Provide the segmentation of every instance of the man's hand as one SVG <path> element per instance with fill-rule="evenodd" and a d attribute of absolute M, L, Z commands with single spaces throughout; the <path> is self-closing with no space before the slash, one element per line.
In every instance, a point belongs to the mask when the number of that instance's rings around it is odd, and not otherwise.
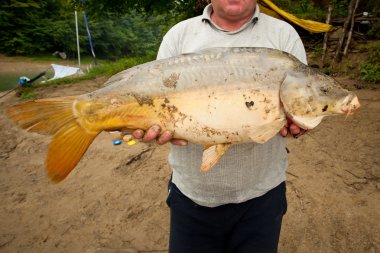
<path fill-rule="evenodd" d="M 289 134 L 293 136 L 295 138 L 297 138 L 302 135 L 306 132 L 306 130 L 301 128 L 298 126 L 293 122 L 289 119 L 287 119 L 287 126 L 283 127 L 280 131 L 280 134 L 284 137 L 288 136 Z"/>
<path fill-rule="evenodd" d="M 178 139 L 173 139 L 173 133 L 169 131 L 164 131 L 160 134 L 161 130 L 160 126 L 156 125 L 152 125 L 145 133 L 143 130 L 139 129 L 135 130 L 132 134 L 133 137 L 144 142 L 152 142 L 154 139 L 160 145 L 166 144 L 166 143 L 170 142 L 175 145 L 178 145 L 183 146 L 187 145 L 187 141 L 186 140 Z"/>
<path fill-rule="evenodd" d="M 175 145 L 183 146 L 187 146 L 187 141 L 182 139 L 173 139 L 173 133 L 169 131 L 163 131 L 161 134 L 161 128 L 157 125 L 153 125 L 145 132 L 140 129 L 135 130 L 132 134 L 134 138 L 144 142 L 151 142 L 156 140 L 157 144 L 161 145 L 165 144 L 169 142 Z M 302 135 L 307 131 L 299 127 L 289 119 L 287 125 L 280 130 L 280 134 L 284 137 L 288 136 L 290 133 L 293 137 L 297 138 Z"/>

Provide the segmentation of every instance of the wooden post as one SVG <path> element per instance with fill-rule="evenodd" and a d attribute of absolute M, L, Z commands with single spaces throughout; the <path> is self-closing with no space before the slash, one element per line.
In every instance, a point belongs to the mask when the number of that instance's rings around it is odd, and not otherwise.
<path fill-rule="evenodd" d="M 354 4 L 356 0 L 351 0 L 348 7 L 348 15 L 344 23 L 343 28 L 343 33 L 339 40 L 336 51 L 335 55 L 334 60 L 336 63 L 340 62 L 342 58 L 342 54 L 341 50 L 346 36 L 349 24 L 351 20 Z"/>
<path fill-rule="evenodd" d="M 352 14 L 350 30 L 348 34 L 348 36 L 344 50 L 343 55 L 346 56 L 348 51 L 349 47 L 352 37 L 353 30 L 354 26 L 355 18 L 355 13 L 359 3 L 359 0 L 356 0 L 355 6 Z"/>
<path fill-rule="evenodd" d="M 327 49 L 328 37 L 329 33 L 327 32 L 325 32 L 324 37 L 323 46 L 322 63 L 322 68 L 324 65 Z M 331 17 L 331 13 L 333 8 L 333 5 L 329 3 L 328 6 L 328 12 L 326 20 L 326 24 L 330 24 Z"/>
<path fill-rule="evenodd" d="M 75 19 L 76 35 L 77 48 L 78 60 L 78 64 L 79 68 L 81 66 L 80 51 L 79 41 L 78 28 L 77 10 L 75 9 Z"/>

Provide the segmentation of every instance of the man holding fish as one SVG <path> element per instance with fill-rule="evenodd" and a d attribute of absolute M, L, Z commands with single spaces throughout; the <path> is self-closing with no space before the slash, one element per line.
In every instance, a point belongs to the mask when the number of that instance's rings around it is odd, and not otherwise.
<path fill-rule="evenodd" d="M 285 192 L 285 173 L 287 165 L 286 135 L 300 136 L 307 129 L 314 129 L 325 116 L 350 114 L 361 106 L 357 96 L 341 87 L 337 81 L 307 66 L 305 51 L 297 33 L 290 25 L 261 13 L 255 0 L 212 0 L 202 15 L 179 23 L 166 34 L 161 44 L 156 61 L 145 63 L 123 71 L 111 77 L 103 88 L 89 93 L 76 96 L 41 99 L 13 105 L 6 109 L 7 116 L 19 126 L 31 132 L 52 135 L 46 158 L 46 175 L 55 184 L 65 179 L 76 166 L 99 133 L 119 129 L 136 130 L 133 137 L 147 141 L 157 140 L 158 144 L 172 143 L 168 160 L 173 171 L 167 202 L 170 207 L 171 215 L 169 248 L 171 252 L 276 252 L 278 243 L 282 219 L 287 207 Z M 287 122 L 287 116 L 295 123 Z"/>
<path fill-rule="evenodd" d="M 146 132 L 137 129 L 133 136 L 146 142 L 156 140 L 158 144 L 172 143 L 169 156 L 169 164 L 173 171 L 167 202 L 171 210 L 169 252 L 277 252 L 277 248 L 283 214 L 285 214 L 287 206 L 285 192 L 285 172 L 287 165 L 286 138 L 288 134 L 294 136 L 302 135 L 305 131 L 289 120 L 288 127 L 282 128 L 279 134 L 263 144 L 252 143 L 236 144 L 229 149 L 211 171 L 204 173 L 198 172 L 205 146 L 188 143 L 184 140 L 172 138 L 172 133 L 168 131 L 161 132 L 160 126 L 154 125 Z M 256 0 L 211 0 L 211 4 L 204 9 L 203 15 L 183 21 L 174 26 L 164 37 L 158 53 L 157 60 L 214 47 L 262 47 L 273 48 L 288 52 L 306 64 L 306 55 L 302 42 L 297 33 L 290 25 L 261 13 Z"/>

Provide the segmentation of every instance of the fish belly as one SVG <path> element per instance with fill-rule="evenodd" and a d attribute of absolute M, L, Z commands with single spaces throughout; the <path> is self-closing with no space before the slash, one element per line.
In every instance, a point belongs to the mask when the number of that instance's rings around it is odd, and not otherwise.
<path fill-rule="evenodd" d="M 174 132 L 176 138 L 181 138 L 186 139 L 191 142 L 204 144 L 227 143 L 253 142 L 263 143 L 275 135 L 285 124 L 285 114 L 280 104 L 278 90 L 258 90 L 235 88 L 237 89 L 211 89 L 200 92 L 194 91 L 175 94 L 155 101 L 155 107 L 158 112 L 159 123 L 163 128 Z"/>

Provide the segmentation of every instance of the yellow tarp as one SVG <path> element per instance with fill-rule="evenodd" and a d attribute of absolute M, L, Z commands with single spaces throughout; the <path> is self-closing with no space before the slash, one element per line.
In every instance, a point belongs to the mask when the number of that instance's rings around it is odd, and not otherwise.
<path fill-rule="evenodd" d="M 268 0 L 259 0 L 258 3 L 260 7 L 260 11 L 264 13 L 273 17 L 287 21 L 295 24 L 303 28 L 308 31 L 315 33 L 319 33 L 326 32 L 330 31 L 333 27 L 333 26 L 328 24 L 314 21 L 301 19 L 291 14 L 286 12 L 278 7 L 270 1 Z"/>

